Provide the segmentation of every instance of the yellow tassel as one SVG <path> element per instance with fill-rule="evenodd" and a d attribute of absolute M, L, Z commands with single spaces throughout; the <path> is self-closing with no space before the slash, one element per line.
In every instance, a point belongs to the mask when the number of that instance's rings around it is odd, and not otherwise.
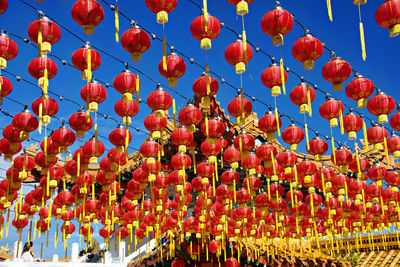
<path fill-rule="evenodd" d="M 312 112 L 311 99 L 310 87 L 308 85 L 307 87 L 307 103 L 309 111 L 309 115 L 310 117 L 312 116 Z"/>
<path fill-rule="evenodd" d="M 139 81 L 140 82 L 139 76 L 137 73 L 136 78 L 136 99 L 138 106 L 139 104 L 139 89 L 140 85 Z"/>
<path fill-rule="evenodd" d="M 306 122 L 304 126 L 305 127 L 305 131 L 307 146 L 308 151 L 310 149 L 309 140 L 308 127 Z"/>
<path fill-rule="evenodd" d="M 174 122 L 174 126 L 176 129 L 176 108 L 175 99 L 173 99 L 172 102 L 173 110 Z"/>
<path fill-rule="evenodd" d="M 248 63 L 247 50 L 247 41 L 246 32 L 244 29 L 242 34 L 243 38 L 243 46 L 244 56 L 246 67 Z"/>
<path fill-rule="evenodd" d="M 43 39 L 42 31 L 42 27 L 41 18 L 38 23 L 38 24 L 38 51 L 40 57 L 42 51 L 41 51 Z"/>
<path fill-rule="evenodd" d="M 166 52 L 166 38 L 167 37 L 163 36 L 163 70 L 166 71 L 167 71 L 168 67 L 167 69 Z"/>
<path fill-rule="evenodd" d="M 80 154 L 78 151 L 77 158 L 77 175 L 79 178 L 80 172 Z"/>
<path fill-rule="evenodd" d="M 92 79 L 92 73 L 91 69 L 92 71 L 91 55 L 91 50 L 89 47 L 87 50 L 87 81 L 91 81 Z"/>
<path fill-rule="evenodd" d="M 324 196 L 326 196 L 326 192 L 325 181 L 323 171 L 321 171 L 321 177 L 323 188 L 323 192 Z"/>
<path fill-rule="evenodd" d="M 54 248 L 57 248 L 58 236 L 59 225 L 57 223 L 57 226 L 55 234 L 54 244 Z"/>
<path fill-rule="evenodd" d="M 116 5 L 115 10 L 115 31 L 116 29 L 115 34 L 115 39 L 118 44 L 119 40 L 119 9 L 118 5 Z"/>
<path fill-rule="evenodd" d="M 280 129 L 279 118 L 278 114 L 278 110 L 279 109 L 275 108 L 275 117 L 277 125 L 278 136 L 281 136 Z"/>
<path fill-rule="evenodd" d="M 47 171 L 47 179 L 46 192 L 46 196 L 49 196 L 50 194 L 49 190 L 50 184 L 50 173 L 51 172 Z"/>
<path fill-rule="evenodd" d="M 207 92 L 207 96 L 209 96 L 211 91 L 210 84 L 209 70 L 209 66 L 207 62 L 206 64 L 206 82 Z"/>
<path fill-rule="evenodd" d="M 206 115 L 205 119 L 206 129 L 206 137 L 210 136 L 209 135 L 209 127 L 208 122 L 208 118 Z"/>
<path fill-rule="evenodd" d="M 205 28 L 205 32 L 208 32 L 208 15 L 207 4 L 207 0 L 203 0 L 203 4 L 204 16 Z"/>
<path fill-rule="evenodd" d="M 275 164 L 274 160 L 275 162 L 274 156 L 272 150 L 271 152 L 271 161 L 273 169 L 274 176 L 275 174 L 276 176 L 276 170 Z"/>
<path fill-rule="evenodd" d="M 217 160 L 216 158 L 214 165 L 215 163 L 215 176 L 217 183 L 219 179 L 218 176 L 218 165 Z"/>
<path fill-rule="evenodd" d="M 390 163 L 390 161 L 388 151 L 387 139 L 388 138 L 384 137 L 384 145 L 386 160 L 388 162 L 386 162 L 388 166 Z"/>
<path fill-rule="evenodd" d="M 284 72 L 285 74 L 284 69 L 283 58 L 281 58 L 280 61 L 280 67 L 281 79 L 282 87 L 284 95 L 286 95 L 285 77 Z"/>
<path fill-rule="evenodd" d="M 363 24 L 361 21 L 359 24 L 360 35 L 361 45 L 362 53 L 362 57 L 365 62 L 366 59 L 366 49 L 365 44 L 364 29 Z"/>
<path fill-rule="evenodd" d="M 7 215 L 6 230 L 6 237 L 8 237 L 9 226 L 10 216 L 10 209 L 7 210 Z"/>
<path fill-rule="evenodd" d="M 95 134 L 95 138 L 96 148 L 97 149 L 98 135 L 98 129 L 97 125 L 98 127 L 97 122 L 94 127 Z"/>
<path fill-rule="evenodd" d="M 335 149 L 334 138 L 332 135 L 331 139 L 331 143 L 333 154 L 334 164 L 336 164 L 336 160 Z"/>
<path fill-rule="evenodd" d="M 33 236 L 33 240 L 37 239 L 36 238 L 36 236 L 37 222 L 35 218 L 34 225 Z"/>
<path fill-rule="evenodd" d="M 126 155 L 128 155 L 128 151 L 129 137 L 129 129 L 127 126 L 126 131 L 125 145 L 125 149 Z"/>
<path fill-rule="evenodd" d="M 39 108 L 39 124 L 38 131 L 40 135 L 41 133 L 41 131 L 43 119 L 43 105 L 44 104 L 40 103 Z"/>
<path fill-rule="evenodd" d="M 48 229 L 50 228 L 50 224 L 52 213 L 52 205 L 53 201 L 52 200 L 52 196 L 50 199 L 50 203 L 48 215 L 47 227 Z"/>
<path fill-rule="evenodd" d="M 363 121 L 363 133 L 364 137 L 365 147 L 367 151 L 369 150 L 369 146 L 367 132 L 366 124 L 364 120 Z"/>
<path fill-rule="evenodd" d="M 357 166 L 358 174 L 359 175 L 361 176 L 361 170 L 359 158 L 358 148 L 356 147 L 355 151 L 356 157 Z"/>
<path fill-rule="evenodd" d="M 325 1 L 327 2 L 328 13 L 330 21 L 333 21 L 332 15 L 331 2 L 330 0 Z"/>
<path fill-rule="evenodd" d="M 22 211 L 22 205 L 23 191 L 22 187 L 21 186 L 20 194 L 20 198 L 19 213 L 23 212 Z"/>
<path fill-rule="evenodd" d="M 95 199 L 95 184 L 93 181 L 92 186 L 92 199 Z"/>
<path fill-rule="evenodd" d="M 343 136 L 344 132 L 344 128 L 343 117 L 343 112 L 340 104 L 339 107 L 339 113 L 340 123 L 339 121 L 341 133 Z"/>

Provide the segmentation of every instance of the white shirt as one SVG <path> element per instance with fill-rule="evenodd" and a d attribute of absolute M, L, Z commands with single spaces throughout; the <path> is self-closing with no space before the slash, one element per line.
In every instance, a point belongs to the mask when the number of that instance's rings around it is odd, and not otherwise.
<path fill-rule="evenodd" d="M 22 254 L 23 263 L 24 262 L 34 262 L 34 259 L 29 251 L 25 252 Z"/>

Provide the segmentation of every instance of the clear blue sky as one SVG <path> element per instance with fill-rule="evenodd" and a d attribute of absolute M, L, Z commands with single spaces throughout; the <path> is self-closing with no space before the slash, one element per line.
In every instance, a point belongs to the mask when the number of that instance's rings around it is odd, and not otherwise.
<path fill-rule="evenodd" d="M 374 18 L 375 10 L 384 1 L 368 1 L 367 5 L 361 6 L 365 30 L 367 53 L 367 59 L 364 63 L 361 56 L 358 26 L 358 8 L 349 1 L 332 1 L 333 22 L 329 22 L 325 1 L 316 0 L 298 1 L 282 1 L 282 6 L 294 14 L 297 19 L 330 48 L 349 63 L 364 76 L 372 79 L 375 85 L 398 101 L 400 93 L 397 89 L 399 63 L 398 56 L 399 38 L 389 38 L 389 31 L 377 25 Z M 82 28 L 72 20 L 70 11 L 74 1 L 49 0 L 42 4 L 27 1 L 52 17 L 75 33 L 97 46 L 130 63 L 130 55 L 114 39 L 114 15 L 108 6 L 103 4 L 106 19 L 95 29 L 96 35 L 88 37 L 82 34 Z M 302 65 L 293 58 L 291 52 L 292 43 L 303 35 L 303 30 L 296 24 L 290 33 L 285 36 L 285 45 L 281 48 L 272 47 L 271 38 L 262 32 L 260 25 L 262 16 L 274 6 L 274 0 L 258 0 L 250 5 L 250 13 L 245 18 L 248 39 L 270 54 L 278 58 L 282 55 L 287 66 L 305 76 Z M 200 49 L 198 41 L 192 37 L 189 29 L 191 21 L 200 14 L 199 9 L 187 0 L 179 0 L 177 8 L 169 15 L 169 22 L 166 26 L 167 41 L 202 65 L 205 63 L 204 51 Z M 18 0 L 10 0 L 8 9 L 0 18 L 0 28 L 26 38 L 29 23 L 37 19 L 37 12 Z M 239 76 L 234 73 L 234 68 L 225 61 L 224 54 L 225 48 L 238 38 L 223 27 L 221 33 L 213 43 L 213 48 L 208 53 L 210 68 L 236 86 L 240 87 Z M 244 89 L 246 93 L 253 95 L 266 103 L 273 105 L 273 100 L 268 89 L 264 87 L 260 80 L 261 72 L 271 63 L 268 57 L 256 52 L 244 75 Z M 80 97 L 80 90 L 85 84 L 78 71 L 68 66 L 64 66 L 56 60 L 59 70 L 57 76 L 50 81 L 50 90 L 84 104 Z M 120 10 L 160 37 L 162 33 L 162 26 L 157 24 L 155 20 L 156 16 L 147 9 L 144 0 L 134 1 L 120 0 Z M 167 80 L 158 73 L 158 63 L 162 56 L 162 47 L 159 41 L 153 39 L 151 47 L 142 57 L 142 61 L 134 66 L 165 85 Z M 37 56 L 37 51 L 29 45 L 12 37 L 20 47 L 18 57 L 8 63 L 7 71 L 20 75 L 32 82 L 37 83 L 28 73 L 27 68 L 29 61 Z M 209 12 L 237 32 L 241 32 L 241 19 L 236 16 L 235 8 L 226 1 L 209 0 Z M 72 53 L 84 44 L 63 29 L 61 40 L 52 47 L 52 53 L 70 62 Z M 14 90 L 10 96 L 30 106 L 33 100 L 40 97 L 40 89 L 23 82 L 18 82 L 13 78 L 5 74 L 13 82 Z M 113 78 L 125 68 L 122 64 L 103 54 L 101 68 L 93 73 L 101 81 L 112 83 Z M 189 98 L 193 97 L 192 82 L 202 74 L 202 69 L 187 62 L 187 72 L 178 82 L 177 91 Z M 331 85 L 321 77 L 321 68 L 329 60 L 330 54 L 325 50 L 323 56 L 316 62 L 314 70 L 307 73 L 307 78 L 326 91 L 332 92 Z M 318 115 L 318 106 L 326 100 L 323 94 L 318 93 L 313 105 L 314 116 L 307 119 L 311 128 L 317 129 L 324 134 L 330 134 L 328 122 Z M 298 107 L 291 103 L 288 95 L 278 97 L 279 110 L 303 122 L 303 116 L 298 115 Z M 99 111 L 118 118 L 113 109 L 115 102 L 122 96 L 110 87 L 106 102 L 99 106 Z M 225 110 L 230 100 L 235 97 L 236 91 L 221 83 L 217 98 Z M 58 101 L 60 105 L 58 117 L 68 120 L 70 114 L 77 111 L 78 107 L 66 101 Z M 151 111 L 146 105 L 142 103 L 139 114 L 133 119 L 133 126 L 144 129 L 142 121 Z M 109 132 L 117 126 L 115 122 L 99 118 L 99 133 L 107 137 Z M 142 84 L 140 93 L 143 100 L 155 88 L 155 84 L 141 75 Z M 4 98 L 4 104 L 0 107 L 13 115 L 22 111 L 22 107 Z M 138 148 L 147 135 L 133 132 L 135 142 L 130 143 L 132 147 Z M 287 85 L 288 92 L 301 81 L 290 73 Z M 61 242 L 56 250 L 45 250 L 44 257 L 49 258 L 55 252 L 64 255 Z M 9 238 L 1 240 L 0 244 L 11 243 L 16 240 L 15 230 L 11 227 Z M 267 111 L 266 107 L 258 103 L 253 103 L 253 110 L 260 115 Z M 120 16 L 121 34 L 129 28 L 130 22 Z M 11 123 L 11 119 L 0 113 L 1 128 Z M 347 99 L 343 90 L 339 95 L 342 101 L 355 107 L 354 101 Z M 184 99 L 172 93 L 178 106 L 185 102 Z M 57 129 L 61 124 L 53 118 L 50 128 Z M 40 140 L 44 138 L 36 133 L 31 136 Z M 283 119 L 284 128 L 291 122 L 287 119 Z M 305 140 L 300 146 L 301 150 L 305 151 Z M 112 147 L 106 140 L 100 140 L 106 143 L 108 149 Z M 335 133 L 339 136 L 339 129 L 335 129 Z M 106 0 L 113 4 L 115 0 Z M 315 136 L 310 132 L 310 139 Z M 202 1 L 194 0 L 201 5 Z"/>

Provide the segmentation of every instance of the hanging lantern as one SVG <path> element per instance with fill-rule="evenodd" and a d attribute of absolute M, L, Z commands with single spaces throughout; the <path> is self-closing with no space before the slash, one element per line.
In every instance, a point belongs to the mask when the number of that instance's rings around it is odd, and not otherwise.
<path fill-rule="evenodd" d="M 400 33 L 400 24 L 398 23 L 400 18 L 400 15 L 398 11 L 400 7 L 400 2 L 397 0 L 388 0 L 379 7 L 378 8 L 375 13 L 375 19 L 379 26 L 389 29 L 390 38 L 391 37 L 395 37 L 399 35 Z"/>
<path fill-rule="evenodd" d="M 43 152 L 46 151 L 48 155 L 55 155 L 59 153 L 59 146 L 55 144 L 51 138 L 52 137 L 47 137 L 46 142 L 43 140 L 40 145 L 40 147 Z"/>
<path fill-rule="evenodd" d="M 233 142 L 234 147 L 242 153 L 242 156 L 244 156 L 248 154 L 248 152 L 252 151 L 255 145 L 255 140 L 253 136 L 246 133 L 247 132 L 242 131 L 238 136 L 236 136 Z"/>
<path fill-rule="evenodd" d="M 7 61 L 9 61 L 16 57 L 18 53 L 18 47 L 16 43 L 5 34 L 1 32 L 0 37 L 0 69 L 5 69 L 7 66 Z"/>
<path fill-rule="evenodd" d="M 29 25 L 28 30 L 28 36 L 34 43 L 39 45 L 39 54 L 46 54 L 51 52 L 51 45 L 53 45 L 59 41 L 61 37 L 61 30 L 59 26 L 54 22 L 50 20 L 46 17 L 42 17 L 38 20 L 34 21 Z"/>
<path fill-rule="evenodd" d="M 207 137 L 209 142 L 213 142 L 213 143 L 217 142 L 217 138 L 221 137 L 225 132 L 226 130 L 226 126 L 220 120 L 216 119 L 208 119 L 210 120 L 204 122 L 201 126 L 201 132 Z"/>
<path fill-rule="evenodd" d="M 11 124 L 4 127 L 3 132 L 3 137 L 9 141 L 10 142 L 10 146 L 14 149 L 19 147 L 19 144 L 17 144 L 23 141 L 23 139 L 20 135 L 21 131 L 16 129 L 12 124 Z"/>
<path fill-rule="evenodd" d="M 113 86 L 116 91 L 124 95 L 124 100 L 132 100 L 132 94 L 134 94 L 139 91 L 139 90 L 141 83 L 139 77 L 128 70 L 124 70 L 124 71 L 116 76 L 113 81 Z"/>
<path fill-rule="evenodd" d="M 192 163 L 190 156 L 184 153 L 179 153 L 175 155 L 174 155 L 171 160 L 171 163 L 174 168 L 178 170 L 187 169 L 191 167 Z"/>
<path fill-rule="evenodd" d="M 343 82 L 349 78 L 352 72 L 352 69 L 349 63 L 343 60 L 339 57 L 333 56 L 330 61 L 323 66 L 322 71 L 322 75 L 325 80 L 332 83 L 333 85 L 333 89 L 334 91 L 338 91 L 343 90 Z"/>
<path fill-rule="evenodd" d="M 67 147 L 71 146 L 75 142 L 76 138 L 74 132 L 70 130 L 64 126 L 62 126 L 62 127 L 56 130 L 51 134 L 51 138 L 54 143 L 59 147 L 59 153 L 63 154 L 67 152 Z"/>
<path fill-rule="evenodd" d="M 316 161 L 321 161 L 322 159 L 322 155 L 326 153 L 328 151 L 329 147 L 326 141 L 318 137 L 315 138 L 311 140 L 310 139 L 309 145 L 307 148 L 307 152 L 312 155 L 313 155 Z"/>
<path fill-rule="evenodd" d="M 38 85 L 43 89 L 46 95 L 47 93 L 44 89 L 48 87 L 46 83 L 51 79 L 55 77 L 58 71 L 58 68 L 56 63 L 45 55 L 41 56 L 36 58 L 30 61 L 30 62 L 28 66 L 28 70 L 31 76 L 36 79 L 38 80 Z"/>
<path fill-rule="evenodd" d="M 339 118 L 341 111 L 343 114 L 344 108 L 342 102 L 333 98 L 330 98 L 320 106 L 319 111 L 320 114 L 324 119 L 329 120 L 329 125 L 330 127 L 334 127 L 338 126 L 338 123 L 337 118 Z"/>
<path fill-rule="evenodd" d="M 80 139 L 84 138 L 85 132 L 89 131 L 93 126 L 93 120 L 90 115 L 87 115 L 86 112 L 82 111 L 78 111 L 78 112 L 72 114 L 69 119 L 69 124 L 71 128 L 75 131 L 76 131 L 76 138 Z"/>
<path fill-rule="evenodd" d="M 178 151 L 181 152 L 186 153 L 186 148 L 192 143 L 194 139 L 193 134 L 188 131 L 186 127 L 183 127 L 176 129 L 172 132 L 171 137 L 171 139 L 172 143 L 178 146 Z"/>
<path fill-rule="evenodd" d="M 340 148 L 335 150 L 334 155 L 332 152 L 331 158 L 331 162 L 335 164 L 337 166 L 339 166 L 339 171 L 344 172 L 348 171 L 347 170 L 347 166 L 351 163 L 352 159 L 352 155 L 350 151 L 341 147 Z"/>
<path fill-rule="evenodd" d="M 178 85 L 177 83 L 177 79 L 183 76 L 186 70 L 186 64 L 184 60 L 180 57 L 174 53 L 172 53 L 166 57 L 166 63 L 167 67 L 168 68 L 164 69 L 163 64 L 163 58 L 159 63 L 159 71 L 162 76 L 168 79 L 168 86 L 172 87 L 176 87 Z"/>
<path fill-rule="evenodd" d="M 241 154 L 240 150 L 237 149 L 233 146 L 231 146 L 224 150 L 223 157 L 226 162 L 230 164 L 233 169 L 237 169 L 239 166 L 238 162 L 240 162 L 241 158 Z"/>
<path fill-rule="evenodd" d="M 92 139 L 86 142 L 85 143 L 82 148 L 83 152 L 86 156 L 90 158 L 89 163 L 92 164 L 97 164 L 97 158 L 101 157 L 104 153 L 105 152 L 105 148 L 104 144 L 100 141 L 99 141 L 94 138 L 92 138 Z M 123 141 L 125 142 L 125 138 Z M 123 131 L 124 133 L 126 132 L 124 131 Z"/>
<path fill-rule="evenodd" d="M 376 116 L 378 116 L 378 122 L 382 124 L 388 123 L 388 119 L 387 115 L 393 112 L 396 106 L 396 104 L 393 98 L 387 95 L 386 95 L 382 92 L 380 92 L 380 93 L 376 95 L 369 100 L 367 105 L 368 111 L 372 114 Z"/>
<path fill-rule="evenodd" d="M 178 0 L 146 0 L 145 2 L 148 9 L 152 12 L 156 14 L 157 14 L 157 23 L 162 24 L 164 24 L 168 22 L 168 14 L 170 13 L 176 8 Z"/>
<path fill-rule="evenodd" d="M 241 15 L 242 16 L 248 14 L 249 10 L 248 9 L 248 4 L 250 4 L 255 0 L 227 0 L 229 3 L 236 6 L 236 9 L 237 15 Z"/>
<path fill-rule="evenodd" d="M 246 48 L 244 47 L 243 42 L 242 40 L 237 40 L 237 41 L 231 44 L 226 48 L 225 53 L 225 58 L 227 62 L 231 65 L 235 66 L 235 71 L 237 74 L 241 74 L 245 72 L 246 68 L 246 66 L 252 58 L 253 56 L 253 50 L 251 46 L 247 43 L 246 44 Z"/>
<path fill-rule="evenodd" d="M 275 114 L 270 111 L 261 117 L 258 122 L 258 126 L 260 130 L 267 134 L 267 138 L 273 140 L 275 139 L 275 132 L 279 130 L 282 125 L 282 121 L 280 117 L 276 116 L 276 114 Z"/>
<path fill-rule="evenodd" d="M 116 103 L 115 102 L 114 109 L 117 115 L 123 118 L 123 122 L 126 126 L 131 124 L 131 117 L 133 117 L 137 115 L 139 111 L 139 106 L 136 101 L 130 100 L 128 100 L 124 101 L 124 99 L 120 99 Z"/>
<path fill-rule="evenodd" d="M 390 126 L 397 131 L 400 131 L 400 106 L 398 106 L 398 112 L 393 115 L 390 120 Z"/>
<path fill-rule="evenodd" d="M 290 98 L 291 100 L 295 105 L 299 106 L 300 113 L 309 113 L 311 109 L 311 104 L 314 100 L 316 95 L 314 89 L 304 83 L 302 83 L 297 86 L 293 88 L 290 94 Z"/>
<path fill-rule="evenodd" d="M 121 126 L 120 126 L 115 129 L 111 131 L 109 135 L 109 139 L 112 144 L 117 147 L 117 151 L 123 151 L 123 148 L 127 146 L 131 141 L 132 140 L 132 136 L 130 132 L 128 131 L 127 133 L 127 129 Z M 127 136 L 128 134 L 128 138 Z"/>
<path fill-rule="evenodd" d="M 373 83 L 370 79 L 365 78 L 360 75 L 357 75 L 346 87 L 346 95 L 351 99 L 357 101 L 357 107 L 359 108 L 363 108 L 367 106 L 367 99 L 371 96 L 374 91 L 375 87 Z"/>
<path fill-rule="evenodd" d="M 141 59 L 141 55 L 149 49 L 151 45 L 151 40 L 148 34 L 137 26 L 133 26 L 128 30 L 124 32 L 121 38 L 121 44 L 124 49 L 128 52 L 131 53 L 131 60 L 135 62 L 139 62 Z"/>
<path fill-rule="evenodd" d="M 11 82 L 8 78 L 5 77 L 0 75 L 0 106 L 3 102 L 3 97 L 5 97 L 12 93 L 13 86 Z"/>
<path fill-rule="evenodd" d="M 290 145 L 290 149 L 293 151 L 297 151 L 298 149 L 298 144 L 303 141 L 305 135 L 303 130 L 295 125 L 296 124 L 292 124 L 282 131 L 282 138 L 284 142 Z"/>
<path fill-rule="evenodd" d="M 83 26 L 83 33 L 87 35 L 93 35 L 95 31 L 94 27 L 100 24 L 104 18 L 104 11 L 101 5 L 95 0 L 79 0 L 72 5 L 71 13 L 72 17 L 75 22 L 81 26 Z"/>
<path fill-rule="evenodd" d="M 178 116 L 179 122 L 183 125 L 187 127 L 187 129 L 190 133 L 194 133 L 197 129 L 195 127 L 201 123 L 202 119 L 202 114 L 201 110 L 193 105 L 188 105 L 180 111 Z"/>
<path fill-rule="evenodd" d="M 153 140 L 149 140 L 144 142 L 143 143 L 140 147 L 140 151 L 143 157 L 146 158 L 156 158 L 158 157 L 158 153 L 161 151 L 161 147 L 158 143 Z"/>
<path fill-rule="evenodd" d="M 82 72 L 82 79 L 84 80 L 91 81 L 92 79 L 92 71 L 96 70 L 100 67 L 101 63 L 101 57 L 99 53 L 95 50 L 91 48 L 89 44 L 86 44 L 86 45 L 79 49 L 75 51 L 72 55 L 72 56 L 71 60 L 75 68 L 76 68 Z M 90 64 L 88 64 L 89 62 L 90 60 Z M 90 59 L 89 57 L 90 54 Z"/>
<path fill-rule="evenodd" d="M 92 112 L 97 112 L 98 110 L 98 104 L 102 103 L 106 98 L 107 96 L 107 92 L 105 88 L 100 84 L 95 81 L 92 81 L 82 87 L 80 94 L 82 99 L 87 105 L 87 109 Z"/>
<path fill-rule="evenodd" d="M 172 104 L 172 99 L 171 95 L 160 87 L 157 88 L 157 89 L 149 94 L 147 100 L 147 104 L 155 113 L 157 117 L 162 118 L 166 116 L 166 113 L 171 106 Z"/>
<path fill-rule="evenodd" d="M 388 134 L 387 130 L 383 127 L 377 125 L 373 125 L 372 127 L 367 130 L 368 141 L 372 144 L 374 144 L 374 149 L 380 150 L 384 149 L 383 148 L 384 139 L 386 139 L 388 138 Z"/>
<path fill-rule="evenodd" d="M 283 36 L 289 33 L 293 27 L 294 22 L 293 17 L 288 11 L 283 9 L 281 6 L 277 5 L 275 8 L 265 14 L 262 19 L 261 23 L 261 27 L 264 33 L 272 37 L 272 44 L 275 46 L 279 46 L 283 45 Z"/>
<path fill-rule="evenodd" d="M 280 87 L 288 80 L 288 75 L 285 69 L 283 69 L 284 77 L 284 79 L 282 79 L 281 74 L 281 67 L 274 63 L 262 72 L 261 79 L 262 83 L 267 87 L 271 89 L 271 95 L 273 96 L 277 96 L 281 95 L 281 91 Z"/>
<path fill-rule="evenodd" d="M 191 24 L 190 29 L 192 36 L 202 43 L 200 45 L 201 49 L 207 50 L 211 49 L 211 41 L 217 38 L 220 32 L 220 22 L 216 17 L 206 14 L 207 15 L 202 15 L 194 19 Z"/>
<path fill-rule="evenodd" d="M 297 157 L 295 153 L 294 152 L 285 150 L 285 151 L 279 153 L 276 159 L 279 165 L 285 168 L 285 173 L 290 173 L 292 172 L 291 168 L 297 163 Z"/>
<path fill-rule="evenodd" d="M 21 136 L 24 140 L 28 139 L 29 137 L 29 133 L 35 131 L 38 127 L 39 123 L 37 118 L 27 110 L 24 111 L 15 115 L 12 121 L 13 126 L 18 130 L 22 131 Z"/>
<path fill-rule="evenodd" d="M 161 136 L 161 132 L 166 128 L 167 124 L 167 119 L 166 117 L 162 118 L 157 118 L 157 116 L 153 113 L 149 115 L 144 119 L 144 125 L 146 129 L 152 133 L 153 140 L 154 139 L 159 139 Z"/>
<path fill-rule="evenodd" d="M 252 112 L 252 105 L 250 101 L 248 99 L 241 96 L 238 96 L 229 102 L 228 107 L 228 111 L 231 116 L 235 117 L 238 124 L 241 125 L 244 123 L 245 118 L 247 118 Z"/>
<path fill-rule="evenodd" d="M 400 158 L 400 136 L 395 135 L 393 134 L 392 136 L 387 139 L 388 152 L 394 155 L 392 156 L 396 159 Z"/>
<path fill-rule="evenodd" d="M 57 101 L 52 98 L 48 97 L 43 97 L 36 99 L 32 104 L 32 111 L 39 117 L 41 124 L 46 125 L 50 124 L 50 118 L 56 115 L 58 111 L 59 107 Z"/>
<path fill-rule="evenodd" d="M 299 39 L 295 42 L 292 48 L 292 53 L 294 57 L 297 61 L 302 62 L 304 70 L 312 70 L 314 67 L 314 62 L 322 55 L 324 48 L 322 43 L 316 38 L 309 34 L 306 35 L 306 36 Z"/>
<path fill-rule="evenodd" d="M 13 155 L 14 155 L 20 152 L 22 148 L 22 144 L 20 143 L 16 143 L 16 145 L 11 145 L 11 142 L 4 138 L 2 139 L 0 139 L 0 152 L 4 154 L 4 160 L 8 162 L 11 162 L 12 160 Z"/>
<path fill-rule="evenodd" d="M 4 13 L 7 9 L 8 5 L 8 0 L 1 0 L 0 3 L 0 15 Z"/>
<path fill-rule="evenodd" d="M 343 124 L 344 132 L 348 133 L 348 138 L 349 140 L 353 140 L 357 139 L 357 137 L 356 133 L 359 131 L 363 128 L 363 120 L 357 115 L 351 112 L 350 113 L 344 116 L 343 119 Z"/>
<path fill-rule="evenodd" d="M 196 80 L 193 84 L 192 88 L 195 95 L 201 99 L 201 103 L 207 105 L 207 107 L 210 103 L 210 97 L 211 97 L 215 96 L 218 91 L 219 87 L 218 81 L 215 78 L 208 75 L 202 75 L 200 78 L 196 79 Z M 208 76 L 208 80 L 207 82 L 207 78 Z"/>

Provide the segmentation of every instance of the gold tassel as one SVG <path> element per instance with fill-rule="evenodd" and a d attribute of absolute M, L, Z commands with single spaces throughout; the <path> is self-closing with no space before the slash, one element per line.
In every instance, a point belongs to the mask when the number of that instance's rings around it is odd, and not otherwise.
<path fill-rule="evenodd" d="M 244 54 L 245 64 L 247 67 L 248 63 L 247 48 L 247 41 L 246 32 L 243 28 L 243 48 Z"/>
<path fill-rule="evenodd" d="M 116 0 L 115 15 L 115 39 L 118 44 L 119 41 L 119 9 L 117 1 Z"/>
<path fill-rule="evenodd" d="M 275 117 L 277 125 L 278 136 L 281 136 L 280 129 L 279 118 L 278 114 L 278 110 L 279 109 L 275 108 Z"/>
<path fill-rule="evenodd" d="M 386 160 L 387 161 L 386 164 L 389 165 L 390 163 L 390 161 L 388 151 L 387 139 L 388 138 L 384 137 L 384 145 Z"/>
<path fill-rule="evenodd" d="M 326 0 L 327 4 L 328 12 L 328 14 L 330 21 L 333 21 L 332 14 L 331 2 L 330 0 Z"/>
<path fill-rule="evenodd" d="M 163 36 L 163 41 L 162 39 L 163 43 L 163 70 L 166 71 L 167 71 L 168 67 L 167 69 L 167 65 L 166 56 L 167 58 L 166 51 L 166 38 L 167 37 Z"/>
<path fill-rule="evenodd" d="M 136 77 L 136 100 L 139 107 L 139 91 L 140 83 L 139 74 L 137 74 Z"/>
<path fill-rule="evenodd" d="M 47 174 L 47 179 L 46 192 L 46 196 L 50 196 L 50 190 L 49 192 L 50 182 L 50 173 L 48 169 Z"/>
<path fill-rule="evenodd" d="M 77 175 L 79 178 L 80 174 L 80 152 L 78 152 L 77 157 Z"/>
<path fill-rule="evenodd" d="M 304 126 L 305 127 L 305 131 L 307 146 L 307 150 L 309 150 L 310 149 L 309 140 L 308 127 L 306 122 Z"/>
<path fill-rule="evenodd" d="M 58 237 L 59 225 L 58 223 L 57 225 L 55 235 L 54 244 L 54 248 L 57 248 Z"/>
<path fill-rule="evenodd" d="M 127 126 L 126 130 L 125 145 L 125 149 L 126 155 L 128 155 L 128 151 L 129 137 L 129 129 Z"/>
<path fill-rule="evenodd" d="M 339 107 L 339 119 L 340 117 L 339 123 L 342 136 L 344 133 L 344 129 L 343 116 L 343 112 L 340 104 Z"/>
<path fill-rule="evenodd" d="M 363 121 L 363 133 L 364 137 L 365 147 L 367 151 L 369 150 L 369 146 L 367 132 L 366 124 L 364 120 Z"/>
<path fill-rule="evenodd" d="M 92 79 L 92 73 L 91 69 L 92 71 L 91 55 L 91 49 L 89 48 L 87 48 L 87 76 L 86 74 L 87 81 L 91 81 Z"/>
<path fill-rule="evenodd" d="M 335 149 L 334 138 L 332 135 L 331 139 L 331 143 L 333 154 L 334 163 L 336 166 L 336 160 Z"/>
<path fill-rule="evenodd" d="M 48 215 L 47 228 L 48 229 L 50 228 L 50 224 L 52 213 L 52 207 L 53 201 L 51 196 L 50 201 L 50 203 Z"/>
<path fill-rule="evenodd" d="M 41 19 L 39 19 L 38 26 L 38 50 L 39 56 L 41 55 L 42 51 L 42 45 L 43 39 L 42 30 L 42 26 Z"/>
<path fill-rule="evenodd" d="M 203 0 L 203 4 L 204 16 L 205 28 L 205 32 L 208 32 L 208 15 L 207 4 L 207 0 Z"/>
<path fill-rule="evenodd" d="M 39 108 L 39 124 L 38 131 L 40 135 L 41 133 L 43 118 L 43 103 L 40 103 Z"/>
<path fill-rule="evenodd" d="M 95 134 L 95 135 L 96 151 L 97 149 L 98 135 L 98 126 L 96 121 L 94 128 Z"/>
<path fill-rule="evenodd" d="M 92 185 L 92 199 L 95 199 L 95 184 L 93 180 Z"/>
<path fill-rule="evenodd" d="M 286 94 L 285 78 L 285 77 L 284 73 L 285 75 L 284 69 L 283 58 L 281 58 L 280 61 L 280 69 L 281 77 L 282 89 L 285 96 Z"/>
<path fill-rule="evenodd" d="M 364 29 L 363 24 L 360 20 L 359 26 L 360 32 L 360 36 L 362 52 L 362 57 L 365 62 L 366 59 L 366 49 L 365 44 Z"/>
<path fill-rule="evenodd" d="M 36 234 L 37 224 L 36 218 L 34 222 L 33 236 L 33 240 L 37 239 L 36 238 Z"/>
<path fill-rule="evenodd" d="M 358 148 L 356 146 L 355 152 L 356 156 L 357 168 L 358 172 L 358 176 L 361 176 L 361 170 L 359 158 Z"/>
<path fill-rule="evenodd" d="M 176 108 L 175 99 L 172 100 L 173 112 L 174 126 L 176 129 Z"/>
<path fill-rule="evenodd" d="M 208 118 L 206 115 L 205 119 L 206 129 L 206 137 L 210 136 L 209 135 L 209 127 L 208 122 Z"/>
<path fill-rule="evenodd" d="M 209 96 L 211 91 L 210 84 L 209 70 L 209 66 L 207 62 L 206 64 L 206 82 L 207 92 L 207 96 Z"/>
<path fill-rule="evenodd" d="M 310 88 L 307 84 L 307 103 L 309 111 L 309 116 L 312 117 L 312 112 L 311 99 L 311 95 Z"/>

